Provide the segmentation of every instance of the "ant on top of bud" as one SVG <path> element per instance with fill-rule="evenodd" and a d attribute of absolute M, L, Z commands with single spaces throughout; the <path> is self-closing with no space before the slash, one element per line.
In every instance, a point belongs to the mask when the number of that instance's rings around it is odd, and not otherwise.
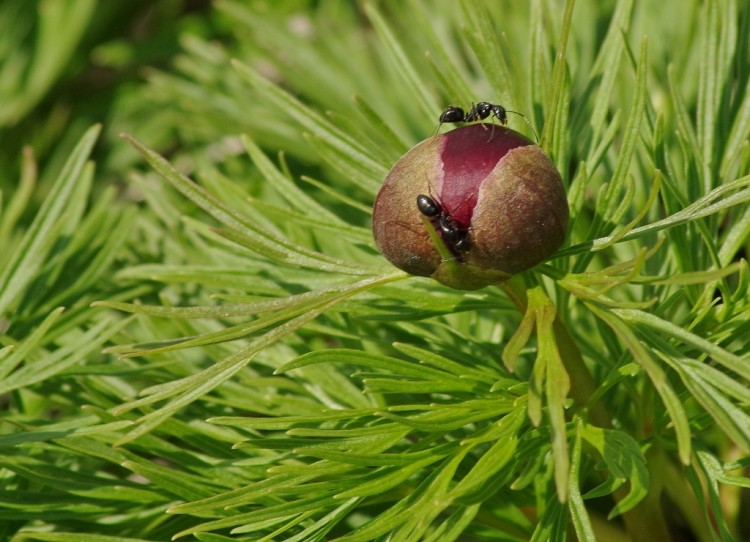
<path fill-rule="evenodd" d="M 496 117 L 502 125 L 506 125 L 508 121 L 507 117 L 507 113 L 513 113 L 522 117 L 531 130 L 537 142 L 539 141 L 538 136 L 536 132 L 526 116 L 519 112 L 507 110 L 501 105 L 484 102 L 480 102 L 472 105 L 471 109 L 466 114 L 461 107 L 450 105 L 442 112 L 439 118 L 439 123 L 436 132 L 439 130 L 443 123 L 453 123 L 482 121 L 491 116 L 494 120 Z M 494 121 L 493 123 L 493 132 L 494 130 Z"/>

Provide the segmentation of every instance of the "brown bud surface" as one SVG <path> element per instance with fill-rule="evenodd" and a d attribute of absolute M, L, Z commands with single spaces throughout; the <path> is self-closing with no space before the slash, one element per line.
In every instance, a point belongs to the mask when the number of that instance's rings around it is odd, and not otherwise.
<path fill-rule="evenodd" d="M 412 274 L 432 277 L 445 284 L 460 289 L 475 289 L 504 280 L 545 260 L 561 246 L 566 236 L 569 214 L 566 195 L 559 172 L 541 148 L 519 133 L 501 126 L 472 124 L 427 139 L 408 151 L 393 167 L 376 199 L 373 212 L 373 233 L 379 249 L 395 266 Z M 439 213 L 428 216 L 416 205 L 419 195 L 427 196 Z M 465 238 L 465 242 L 456 242 L 456 238 Z"/>

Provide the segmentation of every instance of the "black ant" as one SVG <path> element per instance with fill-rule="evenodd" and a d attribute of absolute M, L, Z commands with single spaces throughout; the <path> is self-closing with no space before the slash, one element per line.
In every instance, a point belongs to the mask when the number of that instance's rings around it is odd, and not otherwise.
<path fill-rule="evenodd" d="M 507 113 L 513 113 L 522 117 L 531 130 L 538 143 L 538 137 L 536 132 L 526 116 L 519 112 L 507 110 L 501 105 L 484 102 L 480 102 L 476 104 L 472 104 L 472 108 L 466 113 L 459 106 L 449 105 L 443 112 L 439 118 L 438 130 L 443 123 L 473 122 L 478 121 L 482 121 L 491 116 L 498 119 L 502 125 L 506 125 L 508 121 L 507 117 Z"/>
<path fill-rule="evenodd" d="M 421 194 L 417 196 L 417 208 L 422 215 L 429 219 L 434 228 L 440 235 L 446 246 L 455 257 L 460 261 L 462 260 L 461 253 L 467 252 L 471 247 L 471 242 L 469 238 L 469 229 L 460 225 L 457 221 L 453 219 L 452 214 L 448 212 L 434 199 L 427 195 Z"/>

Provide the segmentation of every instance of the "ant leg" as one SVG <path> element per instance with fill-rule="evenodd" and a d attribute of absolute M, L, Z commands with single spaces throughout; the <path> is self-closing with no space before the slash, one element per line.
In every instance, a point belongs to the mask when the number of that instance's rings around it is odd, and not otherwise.
<path fill-rule="evenodd" d="M 480 125 L 486 130 L 487 129 L 484 120 L 488 116 L 480 111 L 478 106 L 482 104 L 475 104 L 472 102 L 472 106 L 465 118 L 465 122 L 472 122 L 479 121 Z"/>
<path fill-rule="evenodd" d="M 494 138 L 494 134 L 495 126 L 494 119 L 492 122 L 492 127 L 490 136 L 488 140 L 488 144 Z"/>

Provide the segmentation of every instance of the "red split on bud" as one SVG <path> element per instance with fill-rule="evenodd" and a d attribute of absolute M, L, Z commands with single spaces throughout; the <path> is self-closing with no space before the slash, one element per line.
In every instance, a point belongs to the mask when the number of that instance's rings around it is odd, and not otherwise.
<path fill-rule="evenodd" d="M 569 214 L 566 196 L 559 172 L 541 148 L 522 135 L 505 127 L 473 124 L 431 137 L 411 149 L 393 167 L 376 199 L 373 212 L 373 231 L 376 243 L 386 258 L 397 267 L 415 275 L 430 276 L 447 285 L 460 289 L 475 289 L 504 280 L 545 260 L 561 246 L 566 236 Z M 428 196 L 441 214 L 429 217 L 416 204 L 419 195 Z M 445 246 L 441 252 L 435 243 L 436 236 Z M 466 237 L 466 242 L 457 245 L 455 237 Z M 430 225 L 436 230 L 431 236 Z"/>

